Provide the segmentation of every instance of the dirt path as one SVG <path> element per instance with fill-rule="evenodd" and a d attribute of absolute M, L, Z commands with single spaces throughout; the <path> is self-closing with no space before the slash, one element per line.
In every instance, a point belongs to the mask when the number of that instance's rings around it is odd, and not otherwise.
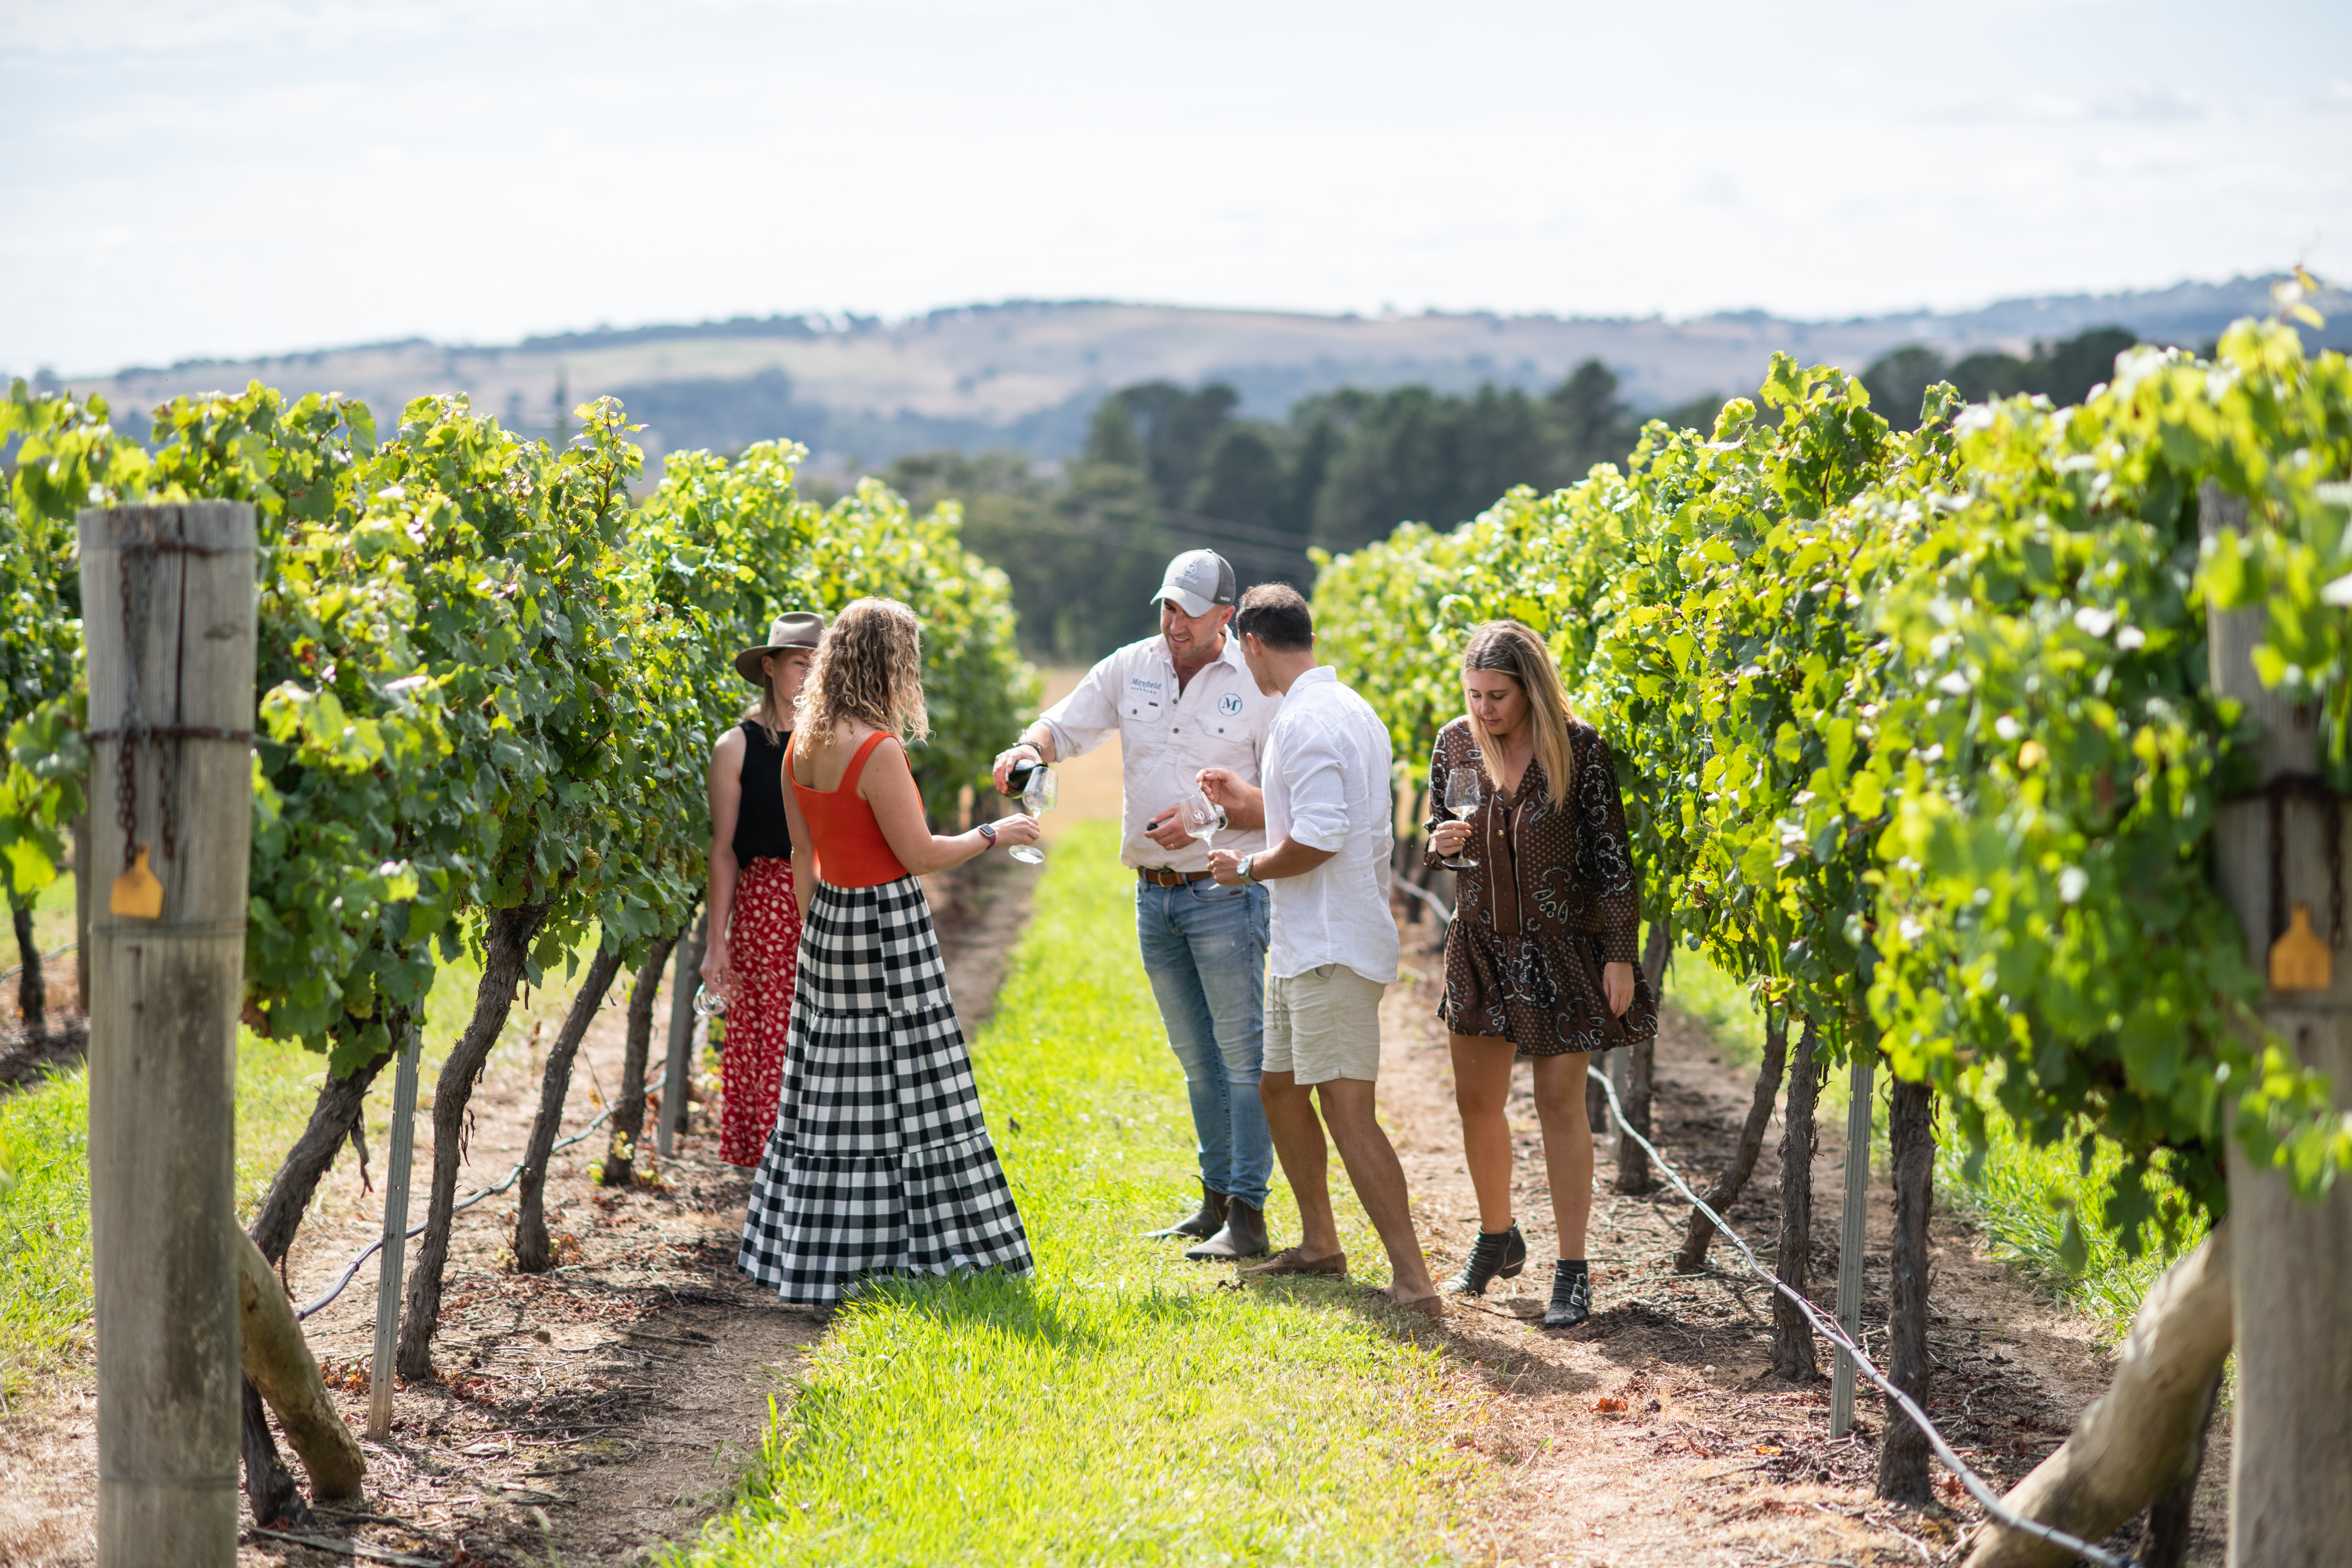
<path fill-rule="evenodd" d="M 730 1497 L 767 1412 L 821 1334 L 813 1318 L 744 1282 L 732 1268 L 749 1175 L 716 1158 L 716 1102 L 695 1107 L 693 1130 L 658 1167 L 658 1184 L 610 1193 L 591 1184 L 587 1167 L 604 1152 L 603 1132 L 555 1156 L 546 1189 L 547 1211 L 561 1265 L 547 1276 L 516 1275 L 508 1265 L 516 1200 L 506 1194 L 457 1216 L 435 1353 L 440 1383 L 400 1390 L 390 1441 L 364 1444 L 370 1468 L 365 1506 L 338 1514 L 322 1509 L 298 1533 L 435 1564 L 635 1564 L 690 1534 Z M 0 1422 L 0 1563 L 63 1567 L 91 1562 L 96 1466 L 94 1377 L 86 1366 L 55 1378 L 39 1404 Z M 1009 946 L 1024 921 L 1035 874 L 992 856 L 975 878 L 943 880 L 930 889 L 955 994 L 969 1030 L 994 998 Z M 525 1147 L 541 1060 L 530 1026 L 518 1023 L 478 1088 L 461 1194 L 505 1177 Z M 315 1300 L 382 1226 L 377 1200 L 350 1201 L 357 1175 L 346 1156 L 299 1237 L 286 1270 L 297 1301 Z M 363 1428 L 375 1297 L 373 1263 L 305 1328 L 354 1431 Z M 582 1127 L 615 1081 L 624 1044 L 625 976 L 583 1042 L 563 1125 Z M 351 1551 L 320 1552 L 255 1532 L 247 1524 L 240 1563 L 352 1563 Z M 430 1153 L 417 1150 L 421 1184 Z"/>
<path fill-rule="evenodd" d="M 1856 1435 L 1829 1441 L 1827 1382 L 1796 1387 L 1769 1376 L 1771 1293 L 1717 1248 L 1708 1274 L 1677 1277 L 1670 1269 L 1689 1209 L 1668 1191 L 1630 1198 L 1609 1190 L 1614 1160 L 1604 1159 L 1590 1237 L 1597 1314 L 1580 1330 L 1549 1335 L 1538 1327 L 1556 1250 L 1528 1073 L 1520 1069 L 1508 1115 L 1520 1149 L 1516 1207 L 1531 1247 L 1521 1279 L 1496 1284 L 1483 1301 L 1450 1308 L 1443 1344 L 1481 1400 L 1454 1440 L 1486 1456 L 1499 1471 L 1500 1491 L 1486 1515 L 1461 1527 L 1471 1561 L 1688 1568 L 1814 1562 L 1933 1563 L 1949 1562 L 1969 1513 L 1897 1510 L 1871 1495 L 1884 1417 L 1877 1396 L 1858 1400 Z M 1959 1217 L 1939 1207 L 1933 1225 L 1932 1416 L 1969 1463 L 2006 1488 L 2060 1443 L 2083 1405 L 2104 1390 L 2111 1365 L 2084 1324 L 2049 1304 L 1985 1251 Z M 1475 1203 L 1461 1157 L 1445 1037 L 1433 1015 L 1439 963 L 1419 925 L 1408 928 L 1407 974 L 1386 1002 L 1381 1101 L 1411 1182 L 1424 1242 L 1453 1268 L 1477 1232 Z M 1753 1089 L 1750 1071 L 1726 1066 L 1703 1029 L 1669 1006 L 1657 1051 L 1656 1142 L 1701 1190 L 1727 1163 Z M 1814 1172 L 1816 1295 L 1833 1291 L 1843 1129 L 1824 1120 Z M 1749 1189 L 1726 1216 L 1769 1264 L 1778 1227 L 1778 1117 Z M 1891 1193 L 1874 1170 L 1864 1321 L 1883 1341 Z M 2227 1437 L 2218 1433 L 2200 1501 L 2196 1563 L 2220 1563 Z M 1958 1500 L 1958 1486 L 1938 1468 L 1939 1489 Z"/>

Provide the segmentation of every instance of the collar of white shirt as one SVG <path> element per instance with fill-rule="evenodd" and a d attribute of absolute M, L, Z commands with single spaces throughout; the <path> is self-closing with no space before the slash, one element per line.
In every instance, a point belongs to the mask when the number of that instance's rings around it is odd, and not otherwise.
<path fill-rule="evenodd" d="M 1248 675 L 1245 660 L 1242 654 L 1239 638 L 1228 627 L 1222 635 L 1222 645 L 1216 657 L 1205 662 L 1193 675 L 1194 679 L 1212 664 L 1222 664 L 1239 668 Z M 1164 633 L 1157 640 L 1158 654 L 1171 672 L 1177 669 L 1175 658 Z M 1170 689 L 1172 694 L 1177 688 L 1171 686 Z"/>
<path fill-rule="evenodd" d="M 1314 667 L 1297 677 L 1282 695 L 1286 699 L 1290 693 L 1297 691 L 1303 687 L 1328 682 L 1336 684 L 1338 679 L 1336 667 L 1325 665 Z"/>

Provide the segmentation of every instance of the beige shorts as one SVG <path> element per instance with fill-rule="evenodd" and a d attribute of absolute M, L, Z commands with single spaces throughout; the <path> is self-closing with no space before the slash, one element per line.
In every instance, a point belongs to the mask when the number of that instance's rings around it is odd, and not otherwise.
<path fill-rule="evenodd" d="M 1263 1070 L 1292 1073 L 1295 1083 L 1305 1086 L 1343 1078 L 1366 1081 L 1377 1080 L 1381 1056 L 1380 1007 L 1386 984 L 1368 979 L 1346 965 L 1335 963 L 1270 981 L 1265 1016 Z"/>

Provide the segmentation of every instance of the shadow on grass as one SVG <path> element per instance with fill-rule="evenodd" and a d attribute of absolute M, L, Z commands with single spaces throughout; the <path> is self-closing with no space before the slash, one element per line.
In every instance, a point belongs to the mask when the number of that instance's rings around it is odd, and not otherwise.
<path fill-rule="evenodd" d="M 1013 1275 L 994 1268 L 946 1275 L 869 1279 L 841 1307 L 838 1322 L 845 1331 L 856 1328 L 860 1319 L 895 1310 L 945 1329 L 977 1328 L 1065 1352 L 1099 1352 L 1112 1347 L 1114 1336 L 1070 1308 L 1064 1292 L 1040 1288 L 1035 1275 Z M 1156 1289 L 1120 1297 L 1118 1310 L 1125 1328 L 1178 1328 L 1202 1314 L 1204 1300 L 1196 1293 Z"/>

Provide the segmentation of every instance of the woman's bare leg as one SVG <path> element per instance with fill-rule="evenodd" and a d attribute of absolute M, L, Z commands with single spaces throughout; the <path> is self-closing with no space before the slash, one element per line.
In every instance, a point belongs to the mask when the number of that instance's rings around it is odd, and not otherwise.
<path fill-rule="evenodd" d="M 1559 1257 L 1569 1259 L 1584 1258 L 1592 1194 L 1594 1152 L 1584 1092 L 1590 1055 L 1580 1051 L 1534 1058 L 1534 1087 L 1559 1239 Z"/>
<path fill-rule="evenodd" d="M 1465 1163 L 1476 1194 L 1482 1231 L 1502 1232 L 1515 1217 L 1511 1199 L 1513 1149 L 1506 1111 L 1516 1047 L 1506 1038 L 1449 1034 L 1456 1100 L 1462 1125 Z M 1591 1161 L 1588 1149 L 1587 1170 L 1589 1183 Z"/>

